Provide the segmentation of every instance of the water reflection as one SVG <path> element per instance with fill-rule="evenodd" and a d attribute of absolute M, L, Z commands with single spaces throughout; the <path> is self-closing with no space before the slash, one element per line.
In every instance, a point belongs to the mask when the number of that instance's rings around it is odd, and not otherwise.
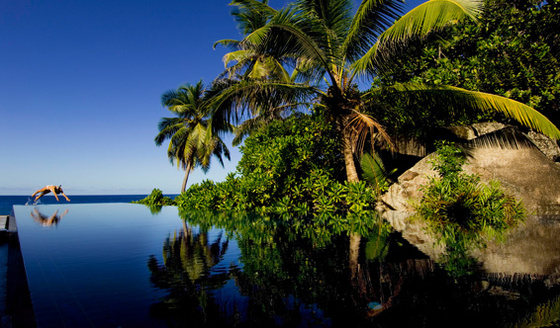
<path fill-rule="evenodd" d="M 170 326 L 180 326 L 187 322 L 196 326 L 218 326 L 222 324 L 221 305 L 208 290 L 214 290 L 223 287 L 229 275 L 227 271 L 212 272 L 213 267 L 219 263 L 228 249 L 229 240 L 221 234 L 212 242 L 208 237 L 208 231 L 203 230 L 196 232 L 183 221 L 183 229 L 169 237 L 165 240 L 163 248 L 163 263 L 159 262 L 154 255 L 149 258 L 148 265 L 151 275 L 151 281 L 154 286 L 169 291 L 168 295 L 163 301 L 152 306 L 152 315 L 165 318 Z"/>
<path fill-rule="evenodd" d="M 461 277 L 452 274 L 402 239 L 400 235 L 378 225 L 368 235 L 353 239 L 352 235 L 344 232 L 330 235 L 328 242 L 317 243 L 316 239 L 292 233 L 290 229 L 267 221 L 249 221 L 232 228 L 232 219 L 225 226 L 218 225 L 228 235 L 234 236 L 239 250 L 238 265 L 229 265 L 223 261 L 229 250 L 229 240 L 223 238 L 223 231 L 215 240 L 210 240 L 206 231 L 195 232 L 185 224 L 183 230 L 171 236 L 164 243 L 162 264 L 153 255 L 149 260 L 152 281 L 156 287 L 168 290 L 168 296 L 153 307 L 154 315 L 166 317 L 171 326 L 180 326 L 188 323 L 203 327 L 221 326 L 316 327 L 462 327 L 539 327 L 558 326 L 560 315 L 560 276 L 500 275 L 479 273 Z M 197 224 L 211 225 L 211 221 L 200 222 L 201 215 Z M 212 222 L 225 222 L 217 219 Z"/>
<path fill-rule="evenodd" d="M 34 220 L 35 221 L 43 226 L 48 227 L 53 226 L 57 226 L 61 219 L 67 214 L 69 210 L 67 208 L 62 214 L 58 215 L 59 210 L 57 209 L 53 214 L 49 216 L 42 213 L 36 208 L 34 208 L 34 209 L 30 214 L 31 216 Z"/>

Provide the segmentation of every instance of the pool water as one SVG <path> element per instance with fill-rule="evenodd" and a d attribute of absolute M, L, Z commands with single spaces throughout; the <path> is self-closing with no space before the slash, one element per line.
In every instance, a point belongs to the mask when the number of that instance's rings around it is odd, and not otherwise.
<path fill-rule="evenodd" d="M 150 279 L 151 273 L 148 267 L 150 256 L 162 262 L 162 248 L 165 240 L 183 228 L 183 221 L 178 218 L 177 211 L 175 207 L 164 207 L 160 213 L 153 215 L 145 206 L 130 204 L 92 204 L 80 205 L 14 206 L 20 243 L 38 327 L 165 327 L 167 322 L 150 315 L 151 306 L 166 295 L 166 290 L 153 286 Z M 57 212 L 58 222 L 49 222 L 49 217 Z M 221 231 L 215 230 L 210 237 L 219 236 Z M 40 220 L 40 215 L 45 216 L 47 220 Z M 235 252 L 235 247 L 230 247 L 230 251 Z"/>
<path fill-rule="evenodd" d="M 273 226 L 267 230 L 258 230 L 256 224 L 247 224 L 241 229 L 218 227 L 203 229 L 182 218 L 175 207 L 163 207 L 160 212 L 140 204 L 66 204 L 31 206 L 14 206 L 20 245 L 36 321 L 38 327 L 376 327 L 454 327 L 557 326 L 560 318 L 560 289 L 548 280 L 530 276 L 490 277 L 481 274 L 463 279 L 451 276 L 426 256 L 395 235 L 363 238 L 358 258 L 352 258 L 347 236 L 333 237 L 330 243 L 317 244 L 316 240 L 301 238 Z"/>

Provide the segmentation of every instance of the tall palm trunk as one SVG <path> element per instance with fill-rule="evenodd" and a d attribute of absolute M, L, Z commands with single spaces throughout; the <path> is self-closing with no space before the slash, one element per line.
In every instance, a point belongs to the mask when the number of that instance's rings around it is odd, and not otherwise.
<path fill-rule="evenodd" d="M 354 158 L 354 151 L 350 134 L 345 128 L 343 131 L 343 149 L 347 179 L 348 182 L 359 182 L 359 177 L 357 172 L 355 163 Z"/>
<path fill-rule="evenodd" d="M 192 163 L 189 161 L 186 168 L 185 176 L 183 180 L 182 188 L 181 189 L 181 193 L 186 191 L 186 186 L 189 176 L 190 173 L 192 168 Z"/>
<path fill-rule="evenodd" d="M 351 275 L 351 279 L 355 279 L 359 271 L 359 254 L 361 241 L 361 237 L 358 233 L 351 232 L 349 238 L 349 267 Z"/>

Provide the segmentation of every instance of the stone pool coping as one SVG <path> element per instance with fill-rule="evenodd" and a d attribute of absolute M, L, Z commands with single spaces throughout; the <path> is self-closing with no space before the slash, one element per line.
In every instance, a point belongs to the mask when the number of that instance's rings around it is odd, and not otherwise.
<path fill-rule="evenodd" d="M 4 327 L 8 328 L 15 327 L 37 327 L 36 323 L 24 266 L 20 248 L 15 217 L 8 215 L 0 215 L 0 327 Z"/>

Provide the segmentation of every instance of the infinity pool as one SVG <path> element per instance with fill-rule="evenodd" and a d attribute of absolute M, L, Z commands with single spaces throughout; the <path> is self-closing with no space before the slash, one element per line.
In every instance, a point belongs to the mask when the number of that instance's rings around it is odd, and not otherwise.
<path fill-rule="evenodd" d="M 20 245 L 36 321 L 39 327 L 364 327 L 469 327 L 560 326 L 560 283 L 547 278 L 524 275 L 486 275 L 482 272 L 463 278 L 455 277 L 395 234 L 375 229 L 361 239 L 359 252 L 354 251 L 345 233 L 330 236 L 327 240 L 321 235 L 294 233 L 289 226 L 280 226 L 266 218 L 228 218 L 180 213 L 188 219 L 182 219 L 175 207 L 163 207 L 160 211 L 135 204 L 59 204 L 34 206 L 14 206 Z"/>

